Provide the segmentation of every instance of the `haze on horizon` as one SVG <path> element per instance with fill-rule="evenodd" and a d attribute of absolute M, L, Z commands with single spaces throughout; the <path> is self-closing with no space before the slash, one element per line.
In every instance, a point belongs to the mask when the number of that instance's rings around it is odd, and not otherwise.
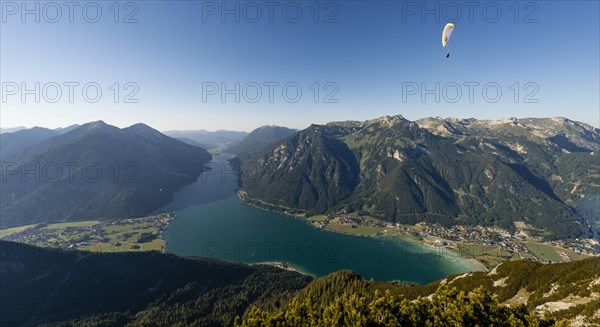
<path fill-rule="evenodd" d="M 159 129 L 142 121 L 130 124 L 117 124 L 109 121 L 101 120 L 107 124 L 121 128 L 125 128 L 140 123 L 145 124 L 164 133 L 165 132 L 170 132 L 179 131 L 183 132 L 188 131 L 203 131 L 207 132 L 232 131 L 249 133 L 258 128 L 265 126 L 275 126 L 286 127 L 298 130 L 302 130 L 308 128 L 311 124 L 305 126 L 293 127 L 275 124 L 265 124 L 253 127 L 246 130 L 235 130 L 223 128 L 215 129 L 206 128 L 186 129 L 180 129 L 176 128 L 172 129 Z M 44 126 L 40 125 L 28 126 L 0 126 L 1 129 L 29 129 L 35 127 L 54 129 L 66 128 L 75 125 L 81 125 L 93 122 L 92 120 L 88 122 L 75 123 L 59 126 Z M 517 118 L 519 120 L 524 120 L 530 118 L 563 118 L 570 119 L 567 117 L 503 117 L 498 119 L 489 119 L 492 120 L 508 120 L 513 118 Z M 364 120 L 350 119 L 346 121 L 363 121 L 380 118 L 385 116 L 378 117 L 374 117 Z M 475 117 L 440 117 L 446 119 L 452 118 L 465 119 L 470 119 Z M 319 123 L 311 123 L 314 124 L 323 124 L 343 121 L 341 120 Z M 426 118 L 438 118 L 436 117 L 421 117 L 417 119 L 408 119 L 414 121 Z M 593 125 L 587 124 L 597 129 L 597 125 Z M 397 116 L 395 115 L 384 115 L 387 116 Z M 480 120 L 489 120 L 487 119 L 477 119 Z"/>
<path fill-rule="evenodd" d="M 362 1 L 320 3 L 294 2 L 301 11 L 301 15 L 293 15 L 295 8 L 282 1 L 270 17 L 265 7 L 258 17 L 242 2 L 227 2 L 230 7 L 213 6 L 216 2 L 133 2 L 134 6 L 114 8 L 107 3 L 99 2 L 102 12 L 95 24 L 77 6 L 70 22 L 66 9 L 56 23 L 50 22 L 52 9 L 40 12 L 40 23 L 35 22 L 35 15 L 21 16 L 3 2 L 0 56 L 2 92 L 0 124 L 3 128 L 21 126 L 63 127 L 98 120 L 120 127 L 142 122 L 159 130 L 226 130 L 249 131 L 264 125 L 276 125 L 302 129 L 312 124 L 351 120 L 361 121 L 399 113 L 409 120 L 435 116 L 484 119 L 543 117 L 564 117 L 600 128 L 600 66 L 598 2 L 535 1 L 533 8 L 522 3 L 516 8 L 502 2 L 480 2 L 471 15 L 467 7 L 450 8 L 443 2 L 427 2 L 429 13 L 421 12 L 423 2 L 379 2 L 375 5 Z M 450 45 L 451 56 L 447 59 L 440 43 L 441 30 L 449 19 L 457 26 Z M 69 98 L 69 84 L 75 88 L 73 102 Z M 90 89 L 87 100 L 81 95 L 84 87 Z M 95 102 L 95 92 L 98 88 L 102 93 Z M 494 8 L 500 8 L 501 15 L 494 15 Z M 62 94 L 55 103 L 58 88 Z"/>

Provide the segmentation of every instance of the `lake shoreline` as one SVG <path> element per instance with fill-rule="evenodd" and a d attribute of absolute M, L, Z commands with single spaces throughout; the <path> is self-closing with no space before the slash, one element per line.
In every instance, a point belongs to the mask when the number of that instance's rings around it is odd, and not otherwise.
<path fill-rule="evenodd" d="M 392 235 L 359 235 L 342 231 L 329 228 L 325 228 L 318 225 L 306 218 L 282 209 L 289 209 L 299 213 L 302 211 L 290 208 L 285 208 L 277 205 L 266 203 L 260 200 L 252 199 L 247 196 L 246 192 L 238 189 L 236 190 L 236 194 L 241 204 L 248 205 L 264 211 L 277 213 L 300 220 L 308 224 L 317 229 L 328 230 L 326 231 L 352 236 L 377 238 L 379 236 L 398 238 L 404 241 L 423 246 L 434 252 L 448 251 L 457 258 L 464 261 L 469 264 L 468 269 L 470 270 L 487 272 L 490 270 L 485 265 L 485 264 L 473 257 L 464 258 L 457 249 L 449 247 L 438 247 L 412 238 Z"/>
<path fill-rule="evenodd" d="M 263 262 L 251 263 L 249 265 L 253 266 L 260 265 L 264 265 L 274 267 L 281 269 L 298 273 L 303 275 L 310 276 L 314 278 L 318 277 L 317 276 L 301 270 L 295 267 L 293 264 L 280 261 L 267 261 Z"/>

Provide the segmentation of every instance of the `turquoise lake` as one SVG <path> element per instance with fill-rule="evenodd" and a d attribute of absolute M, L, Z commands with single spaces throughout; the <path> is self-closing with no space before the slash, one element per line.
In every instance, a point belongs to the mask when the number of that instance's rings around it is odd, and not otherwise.
<path fill-rule="evenodd" d="M 301 219 L 278 213 L 263 210 L 240 203 L 235 191 L 237 184 L 235 175 L 227 163 L 227 156 L 215 156 L 208 165 L 212 169 L 203 173 L 195 183 L 186 186 L 175 195 L 175 199 L 163 209 L 176 212 L 176 218 L 170 223 L 165 237 L 168 252 L 180 255 L 212 257 L 234 262 L 253 263 L 278 261 L 289 263 L 302 272 L 320 276 L 342 269 L 352 269 L 366 278 L 386 281 L 401 280 L 424 284 L 455 274 L 478 270 L 476 263 L 443 249 L 434 249 L 409 240 L 393 237 L 367 237 L 342 234 L 316 228 Z"/>

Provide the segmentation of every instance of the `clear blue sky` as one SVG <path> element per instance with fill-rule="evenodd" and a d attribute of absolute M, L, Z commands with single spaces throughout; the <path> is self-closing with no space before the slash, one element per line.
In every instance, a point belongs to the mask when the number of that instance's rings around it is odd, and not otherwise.
<path fill-rule="evenodd" d="M 228 9 L 240 5 L 240 23 L 230 13 L 222 23 L 220 2 L 182 1 L 135 1 L 128 8 L 125 1 L 120 3 L 117 24 L 113 2 L 96 1 L 103 13 L 94 24 L 96 5 L 74 7 L 71 24 L 68 7 L 60 1 L 62 16 L 56 19 L 56 9 L 40 2 L 40 22 L 36 23 L 34 14 L 22 15 L 21 2 L 2 1 L 0 77 L 4 87 L 0 126 L 7 127 L 22 125 L 56 127 L 100 119 L 121 127 L 143 122 L 160 130 L 181 129 L 210 129 L 249 130 L 267 123 L 305 129 L 309 124 L 345 120 L 363 120 L 386 115 L 401 114 L 410 119 L 432 116 L 468 118 L 541 117 L 563 116 L 600 127 L 599 82 L 600 9 L 598 1 L 543 1 L 521 2 L 517 9 L 512 2 L 479 2 L 470 16 L 470 9 L 460 0 L 454 8 L 446 2 L 436 2 L 406 1 L 365 1 L 319 2 L 317 8 L 314 1 L 275 2 L 272 21 L 264 1 L 255 2 L 263 13 L 253 24 L 257 9 L 243 2 L 227 1 Z M 218 92 L 203 99 L 203 83 L 224 83 L 233 89 L 236 82 L 240 83 L 240 103 L 235 103 L 233 95 L 228 95 L 223 103 Z M 83 85 L 90 82 L 98 83 L 103 94 L 97 103 L 89 103 L 81 95 Z M 286 101 L 282 95 L 282 86 L 290 81 L 301 87 L 302 95 L 297 103 Z M 450 41 L 450 59 L 441 45 L 441 31 L 448 20 L 457 25 Z M 33 94 L 21 100 L 22 84 L 31 89 L 40 82 L 40 102 L 36 103 Z M 124 103 L 124 99 L 134 88 L 123 89 L 126 82 L 133 82 L 140 88 L 134 97 L 139 103 Z M 488 98 L 496 97 L 495 90 L 498 86 L 503 93 L 497 102 L 486 101 L 481 88 L 488 83 L 495 83 L 488 91 Z M 434 90 L 437 82 L 440 102 L 431 93 L 421 100 L 422 86 Z M 69 102 L 66 82 L 76 82 L 73 104 Z M 271 104 L 265 82 L 278 82 Z M 111 87 L 116 82 L 120 83 L 119 103 L 114 103 Z M 261 85 L 261 101 L 250 103 L 256 92 L 253 83 Z M 52 104 L 56 89 L 53 83 L 61 85 L 62 98 Z M 338 103 L 325 103 L 324 98 L 335 89 L 339 88 L 333 97 Z M 475 82 L 473 101 L 469 101 L 468 82 Z M 316 103 L 312 86 L 316 81 L 321 89 Z M 122 23 L 134 10 L 137 23 Z M 303 10 L 296 23 L 291 22 L 298 6 Z M 460 86 L 462 97 L 455 104 L 456 85 Z M 26 9 L 35 9 L 36 1 L 28 1 Z M 208 12 L 215 3 L 219 12 L 213 15 Z M 296 95 L 292 87 L 287 94 L 291 99 Z M 520 90 L 515 103 L 515 82 Z M 423 17 L 423 9 L 434 10 Z M 17 94 L 12 88 L 18 84 Z"/>

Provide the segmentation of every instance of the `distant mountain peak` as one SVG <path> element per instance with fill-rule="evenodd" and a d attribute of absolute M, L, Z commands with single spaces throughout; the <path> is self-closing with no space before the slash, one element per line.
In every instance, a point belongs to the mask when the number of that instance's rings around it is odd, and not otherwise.
<path fill-rule="evenodd" d="M 257 128 L 253 131 L 252 132 L 262 131 L 269 130 L 286 129 L 288 128 L 281 126 L 279 126 L 274 124 L 272 125 L 264 125 Z"/>
<path fill-rule="evenodd" d="M 149 125 L 145 124 L 140 122 L 141 123 L 137 123 L 130 126 L 128 127 L 136 127 L 151 128 Z"/>
<path fill-rule="evenodd" d="M 268 147 L 296 133 L 296 130 L 276 125 L 264 125 L 252 131 L 243 139 L 237 143 L 230 146 L 226 149 L 231 153 L 237 154 L 242 153 L 247 153 L 255 151 L 259 151 Z"/>
<path fill-rule="evenodd" d="M 35 126 L 31 128 L 28 130 L 33 131 L 47 131 L 50 129 L 38 126 Z"/>
<path fill-rule="evenodd" d="M 62 134 L 66 133 L 76 128 L 80 127 L 80 125 L 78 124 L 73 124 L 66 127 L 60 127 L 53 130 L 56 131 Z"/>
<path fill-rule="evenodd" d="M 143 123 L 137 123 L 125 128 L 131 130 L 146 131 L 156 133 L 160 133 L 159 131 Z"/>
<path fill-rule="evenodd" d="M 402 115 L 398 114 L 399 115 L 395 115 L 391 116 L 387 115 L 374 119 L 365 121 L 363 126 L 368 126 L 370 125 L 377 124 L 389 127 L 393 126 L 397 124 L 406 122 L 410 122 L 409 120 L 405 119 Z"/>
<path fill-rule="evenodd" d="M 71 129 L 64 134 L 74 133 L 73 135 L 77 134 L 82 136 L 92 132 L 103 132 L 118 131 L 119 128 L 108 124 L 101 120 L 98 120 L 83 124 L 80 126 Z"/>
<path fill-rule="evenodd" d="M 93 121 L 86 124 L 84 124 L 91 128 L 95 128 L 99 127 L 108 126 L 103 120 L 99 120 L 97 121 Z"/>
<path fill-rule="evenodd" d="M 19 126 L 17 127 L 6 127 L 0 128 L 0 133 L 12 133 L 20 130 L 27 129 L 27 127 L 23 126 Z"/>

